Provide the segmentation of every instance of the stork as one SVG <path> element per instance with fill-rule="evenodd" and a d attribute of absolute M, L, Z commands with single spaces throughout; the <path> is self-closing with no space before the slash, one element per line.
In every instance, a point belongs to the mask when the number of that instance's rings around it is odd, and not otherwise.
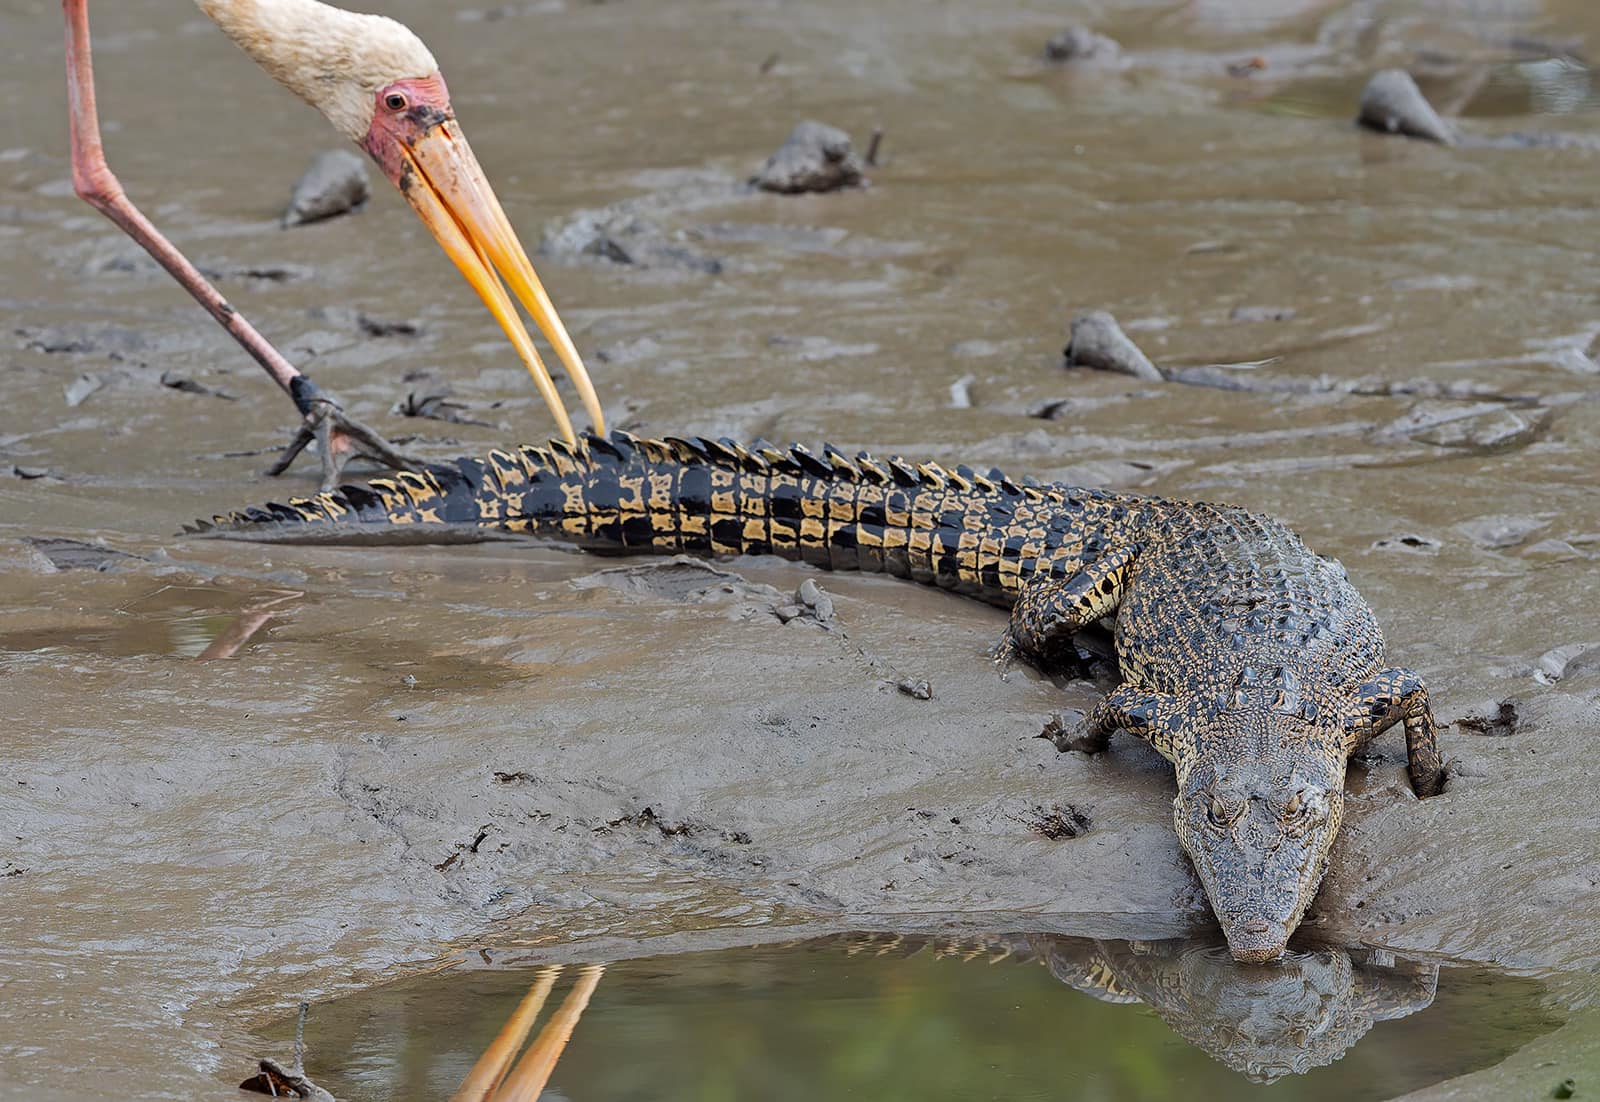
<path fill-rule="evenodd" d="M 431 52 L 415 34 L 393 19 L 343 10 L 316 0 L 196 0 L 201 10 L 275 79 L 321 112 L 335 128 L 362 147 L 406 198 L 505 331 L 569 442 L 576 439 L 572 422 L 512 300 L 514 294 L 552 345 L 579 393 L 596 432 L 605 431 L 600 404 L 582 361 L 456 120 L 443 77 Z M 64 0 L 74 190 L 139 243 L 222 325 L 291 397 L 304 420 L 292 443 L 268 473 L 279 475 L 314 438 L 320 443 L 323 489 L 331 489 L 346 462 L 359 453 L 394 467 L 409 462 L 370 428 L 346 413 L 269 343 L 135 207 L 108 166 L 101 141 L 94 88 L 87 0 Z"/>

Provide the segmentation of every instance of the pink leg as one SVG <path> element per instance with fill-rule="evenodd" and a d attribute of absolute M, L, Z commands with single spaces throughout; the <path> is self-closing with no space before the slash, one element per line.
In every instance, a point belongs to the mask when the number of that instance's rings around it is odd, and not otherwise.
<path fill-rule="evenodd" d="M 293 444 L 269 473 L 279 474 L 312 439 L 319 439 L 323 450 L 324 488 L 330 488 L 347 460 L 359 450 L 392 467 L 412 464 L 372 430 L 350 418 L 278 352 L 132 204 L 105 160 L 97 113 L 86 0 L 62 0 L 66 21 L 67 68 L 74 190 L 142 246 L 164 268 L 221 324 L 293 399 L 306 421 Z"/>

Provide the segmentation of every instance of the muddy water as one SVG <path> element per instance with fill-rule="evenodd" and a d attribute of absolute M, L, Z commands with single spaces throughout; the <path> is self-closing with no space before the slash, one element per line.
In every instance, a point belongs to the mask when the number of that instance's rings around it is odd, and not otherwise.
<path fill-rule="evenodd" d="M 1274 969 L 1237 969 L 1221 946 L 1116 943 L 1015 934 L 983 944 L 849 934 L 802 943 L 621 961 L 606 967 L 549 1082 L 556 1097 L 611 1099 L 1007 1098 L 1016 1100 L 1218 1098 L 1385 1100 L 1495 1063 L 1557 1024 L 1541 1011 L 1538 985 L 1473 969 L 1446 969 L 1392 961 L 1355 963 L 1342 951 L 1299 954 Z M 317 1081 L 347 1099 L 425 1100 L 445 1097 L 494 1038 L 544 970 L 484 968 L 418 978 L 315 1007 L 308 1018 L 306 1069 Z M 583 979 L 582 969 L 565 968 L 546 1002 L 552 1012 Z M 1250 1003 L 1250 1019 L 1239 1023 L 1217 1008 Z M 293 1025 L 269 1031 L 278 1048 L 291 1047 Z"/>
<path fill-rule="evenodd" d="M 1425 674 L 1445 719 L 1514 707 L 1515 724 L 1448 731 L 1452 791 L 1421 806 L 1407 796 L 1397 743 L 1353 777 L 1350 820 L 1307 936 L 1534 974 L 1568 1025 L 1460 1090 L 1528 1089 L 1600 1047 L 1581 973 L 1600 962 L 1600 826 L 1590 783 L 1600 665 L 1562 646 L 1600 641 L 1596 222 L 1593 185 L 1600 125 L 1585 59 L 1600 47 L 1600 15 L 1587 0 L 1102 4 L 1095 25 L 1124 43 L 1126 67 L 1075 73 L 1043 64 L 1040 47 L 1069 15 L 1060 4 L 516 3 L 481 9 L 408 0 L 382 5 L 433 44 L 477 150 L 530 245 L 547 226 L 553 253 L 537 261 L 618 422 L 632 429 L 810 440 L 1272 509 L 1344 563 L 1385 624 L 1393 656 Z M 1092 937 L 1163 938 L 1206 926 L 1206 908 L 1170 834 L 1170 771 L 1130 742 L 1087 761 L 1032 737 L 1050 712 L 1092 703 L 1096 685 L 993 676 L 980 657 L 1002 623 L 996 612 L 878 578 L 828 578 L 838 622 L 777 620 L 805 569 L 758 560 L 620 574 L 575 554 L 510 546 L 342 550 L 198 543 L 172 537 L 190 516 L 306 488 L 308 472 L 274 483 L 258 474 L 290 422 L 288 403 L 114 230 L 70 195 L 55 3 L 2 0 L 0 41 L 0 473 L 0 511 L 0 974 L 0 1091 L 71 1097 L 136 1078 L 150 1097 L 230 1089 L 262 1044 L 251 1028 L 297 1001 L 367 984 L 466 944 L 525 942 L 614 957 L 645 938 L 661 953 L 864 926 L 912 930 L 961 921 Z M 257 325 L 360 415 L 436 457 L 544 433 L 547 418 L 502 339 L 401 202 L 382 193 L 358 216 L 287 232 L 275 220 L 305 162 L 336 139 L 180 2 L 130 0 L 94 10 L 109 153 L 126 186 Z M 869 190 L 800 200 L 742 194 L 736 184 L 805 116 L 886 138 Z M 1368 71 L 1407 64 L 1480 144 L 1446 149 L 1360 134 L 1343 121 Z M 1058 356 L 1072 312 L 1112 308 L 1159 364 L 1220 365 L 1233 390 L 1063 372 Z M 632 264 L 558 251 L 583 210 L 627 215 Z M 395 403 L 448 386 L 477 426 L 398 418 Z M 1067 804 L 1091 823 L 1080 837 L 1047 839 L 1032 828 Z M 893 691 L 905 676 L 930 680 L 930 702 Z M 75 555 L 34 538 L 105 542 Z"/>

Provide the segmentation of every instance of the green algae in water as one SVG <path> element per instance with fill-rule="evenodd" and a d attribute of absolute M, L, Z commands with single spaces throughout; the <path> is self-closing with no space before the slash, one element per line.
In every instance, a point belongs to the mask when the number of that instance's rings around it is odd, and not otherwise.
<path fill-rule="evenodd" d="M 1538 983 L 1471 969 L 1447 969 L 1325 947 L 1294 954 L 1284 966 L 1236 966 L 1221 945 L 1190 942 L 1130 943 L 1018 934 L 965 943 L 878 935 L 844 935 L 795 944 L 624 960 L 609 965 L 550 1082 L 545 1098 L 671 1100 L 864 1098 L 881 1099 L 1151 1099 L 1270 1096 L 1274 1099 L 1385 1099 L 1496 1063 L 1559 1023 L 1541 1009 Z M 344 1101 L 432 1099 L 449 1097 L 534 981 L 534 969 L 460 969 L 387 986 L 312 1009 L 308 1073 Z M 545 1010 L 547 1017 L 578 973 L 569 966 Z M 293 1030 L 286 1026 L 271 1031 L 276 1048 Z"/>

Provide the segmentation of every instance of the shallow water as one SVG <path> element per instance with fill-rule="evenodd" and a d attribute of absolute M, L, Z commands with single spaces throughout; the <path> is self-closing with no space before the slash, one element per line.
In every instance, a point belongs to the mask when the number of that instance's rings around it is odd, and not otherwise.
<path fill-rule="evenodd" d="M 546 252 L 535 259 L 618 424 L 641 432 L 797 439 L 1177 496 L 1220 498 L 1276 513 L 1345 565 L 1384 625 L 1393 658 L 1421 671 L 1445 720 L 1515 711 L 1510 728 L 1454 726 L 1444 738 L 1458 771 L 1445 797 L 1412 801 L 1394 739 L 1352 773 L 1347 826 L 1309 927 L 1325 939 L 1544 976 L 1552 1015 L 1590 1003 L 1600 955 L 1600 832 L 1589 767 L 1600 718 L 1600 625 L 1600 364 L 1600 227 L 1594 212 L 1600 7 L 1587 0 L 1148 0 L 1086 4 L 712 0 L 467 4 L 371 0 L 418 30 L 442 60 L 466 131 L 529 247 L 600 209 L 640 225 L 634 264 Z M 1090 760 L 1033 737 L 1053 712 L 1090 707 L 1104 686 L 993 674 L 983 655 L 1003 624 L 996 611 L 880 578 L 826 577 L 836 623 L 775 616 L 810 570 L 747 558 L 700 578 L 517 546 L 336 549 L 198 542 L 173 535 L 190 518 L 308 489 L 312 475 L 259 476 L 293 418 L 256 369 L 108 224 L 71 195 L 54 0 L 0 0 L 0 261 L 0 976 L 0 1095 L 122 1090 L 133 1073 L 161 1098 L 231 1089 L 286 1006 L 390 978 L 480 942 L 519 937 L 607 956 L 616 942 L 696 931 L 834 931 L 953 915 L 1109 938 L 1169 939 L 1212 923 L 1171 831 L 1171 767 L 1131 739 Z M 309 157 L 339 141 L 179 0 L 121 0 L 92 9 L 109 155 L 128 190 L 257 325 L 362 417 L 433 458 L 546 435 L 549 419 L 493 323 L 398 198 L 382 189 L 359 215 L 286 232 L 275 220 Z M 793 200 L 745 193 L 738 183 L 805 117 L 886 138 L 869 190 Z M 1478 144 L 1447 149 L 1361 133 L 1347 121 L 1369 72 L 1406 65 Z M 1072 313 L 1109 307 L 1161 366 L 1219 369 L 1237 391 L 1063 371 L 1060 353 Z M 1044 64 L 1042 42 L 1077 17 L 1120 39 L 1127 66 L 1079 73 Z M 402 418 L 395 404 L 447 386 L 480 426 Z M 58 562 L 40 539 L 105 540 L 110 558 Z M 1093 823 L 1080 838 L 1044 838 L 1035 827 L 1064 805 Z M 1538 1059 L 1559 1066 L 1587 1042 L 1561 1031 Z M 930 701 L 896 691 L 905 678 L 930 681 Z M 1490 145 L 1521 133 L 1547 146 Z"/>
<path fill-rule="evenodd" d="M 773 946 L 626 960 L 607 965 L 544 1096 L 598 1100 L 647 1099 L 1095 1099 L 1256 1098 L 1362 1101 L 1387 1099 L 1494 1064 L 1558 1023 L 1542 1008 L 1539 984 L 1480 970 L 1364 960 L 1328 948 L 1296 955 L 1275 968 L 1239 968 L 1217 946 L 1105 942 L 1010 934 L 981 943 L 855 934 Z M 405 1101 L 443 1098 L 455 1088 L 537 979 L 534 969 L 478 968 L 405 981 L 313 1008 L 308 1019 L 309 1075 L 342 1098 Z M 547 1001 L 551 1011 L 579 981 L 582 967 L 568 965 Z M 285 1049 L 294 1029 L 287 1023 L 271 1031 L 272 1048 Z M 1248 1020 L 1232 1021 L 1230 1011 L 1248 1006 Z"/>

